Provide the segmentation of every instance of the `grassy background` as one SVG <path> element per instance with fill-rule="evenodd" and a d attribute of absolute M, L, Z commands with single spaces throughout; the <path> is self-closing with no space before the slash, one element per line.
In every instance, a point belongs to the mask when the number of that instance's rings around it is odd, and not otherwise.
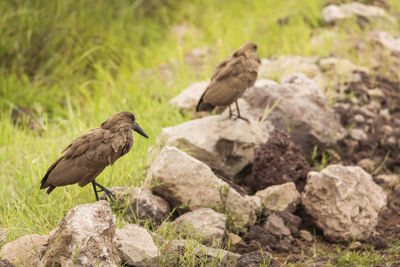
<path fill-rule="evenodd" d="M 102 173 L 96 181 L 106 186 L 140 185 L 146 174 L 147 150 L 154 143 L 161 128 L 177 124 L 189 119 L 189 115 L 182 114 L 168 105 L 168 100 L 194 81 L 208 79 L 215 65 L 244 43 L 251 40 L 259 44 L 259 57 L 279 55 L 327 56 L 333 54 L 351 59 L 357 63 L 368 63 L 368 57 L 361 56 L 347 46 L 333 48 L 331 39 L 317 47 L 310 42 L 313 35 L 328 29 L 322 21 L 320 12 L 326 1 L 318 0 L 250 0 L 246 1 L 232 0 L 157 1 L 123 0 L 116 1 L 98 0 L 76 1 L 68 0 L 56 1 L 38 0 L 34 1 L 9 0 L 0 2 L 0 134 L 0 226 L 9 229 L 8 242 L 27 233 L 47 234 L 71 208 L 79 204 L 95 201 L 91 186 L 81 189 L 77 185 L 57 188 L 50 196 L 39 190 L 40 181 L 49 165 L 60 156 L 61 150 L 80 134 L 99 125 L 112 114 L 122 110 L 130 110 L 135 114 L 138 122 L 150 137 L 149 141 L 136 134 L 133 150 Z M 184 63 L 183 56 L 189 50 L 202 46 L 209 46 L 217 51 L 205 71 L 198 76 Z M 17 106 L 24 106 L 34 111 L 45 129 L 40 133 L 21 127 L 14 126 L 10 119 L 11 109 Z M 169 83 L 162 80 L 157 65 L 173 61 L 177 62 Z M 355 21 L 346 22 L 346 27 L 336 29 L 344 40 L 351 35 L 363 33 Z M 193 29 L 181 40 L 171 33 L 171 27 L 182 23 Z M 396 0 L 387 0 L 392 6 L 392 13 L 400 12 L 400 2 Z M 387 30 L 399 33 L 399 24 L 393 24 Z M 155 70 L 153 75 L 143 75 L 143 69 Z M 380 26 L 372 24 L 371 28 Z"/>

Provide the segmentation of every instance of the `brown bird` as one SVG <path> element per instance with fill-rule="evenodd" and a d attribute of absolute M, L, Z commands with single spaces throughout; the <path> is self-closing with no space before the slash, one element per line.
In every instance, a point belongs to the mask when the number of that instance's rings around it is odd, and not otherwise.
<path fill-rule="evenodd" d="M 54 162 L 48 169 L 42 180 L 40 189 L 48 188 L 46 192 L 49 195 L 56 187 L 79 183 L 80 188 L 90 183 L 92 183 L 96 198 L 99 201 L 98 192 L 104 191 L 110 199 L 114 198 L 112 192 L 103 186 L 95 182 L 95 178 L 109 165 L 111 166 L 116 160 L 130 151 L 134 142 L 132 130 L 137 132 L 148 139 L 148 137 L 135 120 L 135 116 L 130 112 L 126 111 L 122 111 L 112 116 L 108 119 L 98 128 L 93 129 L 81 135 L 77 138 L 63 150 L 64 155 Z M 100 188 L 98 191 L 96 186 Z"/>
<path fill-rule="evenodd" d="M 257 44 L 249 42 L 244 45 L 231 56 L 221 62 L 216 68 L 211 78 L 211 82 L 210 83 L 201 97 L 196 108 L 196 112 L 203 111 L 212 111 L 217 106 L 229 106 L 229 117 L 231 117 L 232 113 L 230 105 L 234 102 L 236 103 L 237 114 L 237 118 L 248 120 L 240 116 L 240 113 L 237 100 L 243 94 L 247 88 L 253 86 L 257 78 L 257 73 L 261 62 L 257 54 Z"/>

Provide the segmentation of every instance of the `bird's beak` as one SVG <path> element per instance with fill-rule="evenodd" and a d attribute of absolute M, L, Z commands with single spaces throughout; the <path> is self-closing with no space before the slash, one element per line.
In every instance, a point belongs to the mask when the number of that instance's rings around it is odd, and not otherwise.
<path fill-rule="evenodd" d="M 257 53 L 256 57 L 256 61 L 261 64 L 261 61 Z"/>
<path fill-rule="evenodd" d="M 148 138 L 148 135 L 144 132 L 136 121 L 135 121 L 133 125 L 133 130 L 137 132 L 141 135 L 145 137 L 146 138 Z"/>

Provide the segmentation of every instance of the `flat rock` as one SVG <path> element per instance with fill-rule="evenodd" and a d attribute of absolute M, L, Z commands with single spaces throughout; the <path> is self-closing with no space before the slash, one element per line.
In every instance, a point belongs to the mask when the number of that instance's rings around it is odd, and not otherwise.
<path fill-rule="evenodd" d="M 210 246 L 217 246 L 221 245 L 226 234 L 226 218 L 225 214 L 218 213 L 213 210 L 209 208 L 201 208 L 190 212 L 185 213 L 176 219 L 173 224 L 177 226 L 179 232 L 183 238 L 197 236 L 201 239 L 203 244 Z"/>
<path fill-rule="evenodd" d="M 346 4 L 338 5 L 330 5 L 326 7 L 322 10 L 322 16 L 325 21 L 329 23 L 336 22 L 336 21 L 348 18 L 354 16 L 369 18 L 379 17 L 384 18 L 389 18 L 384 9 L 374 6 L 361 4 L 361 3 L 354 2 Z"/>
<path fill-rule="evenodd" d="M 214 115 L 186 122 L 176 126 L 162 129 L 160 136 L 158 137 L 157 144 L 161 145 L 174 146 L 188 153 L 197 159 L 205 163 L 209 166 L 216 172 L 226 177 L 231 178 L 237 174 L 253 161 L 255 146 L 265 143 L 268 139 L 268 134 L 263 131 L 258 124 L 239 120 L 229 119 L 223 115 Z"/>
<path fill-rule="evenodd" d="M 31 235 L 26 235 L 19 238 L 12 242 L 5 244 L 2 248 L 0 252 L 0 257 L 8 261 L 17 266 L 39 266 L 39 255 L 38 253 L 46 243 L 48 238 L 49 237 L 35 234 L 29 234 Z"/>
<path fill-rule="evenodd" d="M 387 197 L 385 193 L 379 186 L 374 183 L 371 176 L 359 167 L 336 165 L 331 165 L 319 172 L 309 172 L 305 191 L 302 195 L 302 203 L 307 213 L 311 215 L 318 227 L 322 229 L 325 237 L 334 242 L 349 242 L 355 239 L 360 240 L 366 240 L 374 233 L 378 220 L 378 215 L 381 209 L 385 208 L 387 201 Z"/>
<path fill-rule="evenodd" d="M 152 189 L 155 193 L 165 198 L 173 207 L 177 207 L 183 204 L 188 204 L 192 210 L 205 207 L 219 207 L 224 206 L 232 213 L 240 216 L 234 223 L 238 225 L 252 225 L 256 220 L 255 212 L 248 198 L 242 196 L 225 182 L 217 177 L 207 165 L 174 147 L 166 146 L 160 153 L 150 168 L 147 175 L 145 183 L 155 185 Z"/>
<path fill-rule="evenodd" d="M 64 218 L 62 218 L 57 228 L 50 232 L 48 242 L 41 252 L 41 263 L 45 266 L 118 266 L 120 261 L 117 250 L 113 242 L 115 234 L 115 227 L 116 219 L 109 205 L 106 201 L 102 200 L 91 204 L 85 204 L 79 205 L 70 210 Z"/>
<path fill-rule="evenodd" d="M 281 86 L 271 83 L 265 83 L 265 86 L 257 88 L 257 91 L 253 90 L 249 90 L 243 95 L 243 99 L 247 101 L 250 107 L 256 110 L 263 111 L 259 116 L 262 117 L 266 108 L 271 108 L 267 119 L 275 127 L 281 129 L 286 129 L 290 128 L 290 135 L 295 144 L 299 144 L 302 148 L 304 153 L 308 155 L 312 152 L 315 146 L 324 147 L 335 143 L 344 137 L 346 132 L 341 125 L 334 111 L 329 107 L 325 98 L 319 86 L 315 81 L 300 73 L 295 73 L 282 78 Z"/>
<path fill-rule="evenodd" d="M 179 110 L 194 111 L 195 111 L 198 102 L 202 94 L 203 94 L 207 87 L 209 83 L 209 81 L 202 81 L 204 82 L 199 82 L 192 84 L 187 88 L 183 90 L 180 94 L 170 100 L 169 103 L 173 106 L 177 107 Z"/>
<path fill-rule="evenodd" d="M 151 236 L 147 230 L 135 224 L 127 224 L 124 228 L 116 230 L 116 234 L 114 242 L 118 250 L 123 264 L 130 266 L 153 266 L 157 265 L 158 255 L 158 250 Z"/>
<path fill-rule="evenodd" d="M 261 200 L 261 201 L 268 212 L 273 211 L 282 211 L 286 210 L 290 212 L 294 211 L 300 202 L 301 197 L 300 193 L 296 190 L 296 186 L 293 182 L 290 182 L 279 185 L 270 186 L 263 190 L 258 191 L 256 194 Z"/>

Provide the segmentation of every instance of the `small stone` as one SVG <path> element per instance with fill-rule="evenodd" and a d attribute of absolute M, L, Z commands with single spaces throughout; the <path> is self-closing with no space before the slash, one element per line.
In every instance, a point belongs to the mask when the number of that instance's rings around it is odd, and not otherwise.
<path fill-rule="evenodd" d="M 364 170 L 368 172 L 372 172 L 375 168 L 375 162 L 372 160 L 368 158 L 363 158 L 365 159 L 361 159 L 357 164 L 359 166 L 364 169 Z"/>
<path fill-rule="evenodd" d="M 351 243 L 349 247 L 350 250 L 358 250 L 362 248 L 362 244 L 360 242 L 356 241 L 356 242 Z"/>
<path fill-rule="evenodd" d="M 299 233 L 300 237 L 305 241 L 311 243 L 313 241 L 313 237 L 309 231 L 305 230 L 300 230 Z"/>
<path fill-rule="evenodd" d="M 228 233 L 228 239 L 231 246 L 235 246 L 239 244 L 243 241 L 241 237 L 233 233 Z"/>
<path fill-rule="evenodd" d="M 360 115 L 362 114 L 358 114 L 354 116 L 354 120 L 358 123 L 362 123 L 366 121 L 365 120 L 364 116 Z"/>
<path fill-rule="evenodd" d="M 375 88 L 376 89 L 371 89 L 367 91 L 367 94 L 371 97 L 381 98 L 385 97 L 385 96 L 381 89 Z"/>
<path fill-rule="evenodd" d="M 301 199 L 300 193 L 296 190 L 296 186 L 293 182 L 290 182 L 279 185 L 270 186 L 263 190 L 257 192 L 256 194 L 261 200 L 263 204 L 267 211 L 282 211 L 287 210 L 291 212 L 295 210 L 297 206 L 300 202 L 300 197 Z"/>
<path fill-rule="evenodd" d="M 379 174 L 376 179 L 380 182 L 381 182 L 391 187 L 394 187 L 400 184 L 400 179 L 399 175 L 395 174 Z"/>
<path fill-rule="evenodd" d="M 359 141 L 367 140 L 368 137 L 366 133 L 361 129 L 353 129 L 351 132 L 351 137 L 356 140 Z"/>
<path fill-rule="evenodd" d="M 390 120 L 391 116 L 389 110 L 386 108 L 384 109 L 379 110 L 379 115 L 387 120 Z"/>
<path fill-rule="evenodd" d="M 283 219 L 280 217 L 274 214 L 271 214 L 268 218 L 264 226 L 265 229 L 276 236 L 291 236 L 291 234 L 290 230 L 284 223 Z"/>

